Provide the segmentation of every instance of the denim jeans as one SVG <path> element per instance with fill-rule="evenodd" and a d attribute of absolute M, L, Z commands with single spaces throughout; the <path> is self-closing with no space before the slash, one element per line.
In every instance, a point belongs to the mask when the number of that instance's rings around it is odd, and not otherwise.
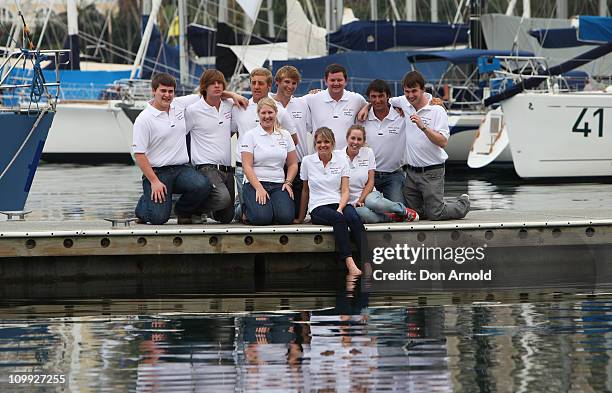
<path fill-rule="evenodd" d="M 357 207 L 356 210 L 363 222 L 367 224 L 372 223 L 390 222 L 393 220 L 383 213 L 395 213 L 403 216 L 405 213 L 405 207 L 402 203 L 394 202 L 383 197 L 382 193 L 378 191 L 373 191 L 365 198 L 365 206 Z"/>
<path fill-rule="evenodd" d="M 348 229 L 350 228 L 350 234 L 357 246 L 360 253 L 364 242 L 365 229 L 361 220 L 355 209 L 352 205 L 347 205 L 343 210 L 343 214 L 337 212 L 338 204 L 331 204 L 317 207 L 311 211 L 311 220 L 313 224 L 333 226 L 333 231 L 340 260 L 345 261 L 343 260 L 352 255 Z"/>
<path fill-rule="evenodd" d="M 244 210 L 248 223 L 254 225 L 267 225 L 274 224 L 287 225 L 293 223 L 294 213 L 294 203 L 288 192 L 282 189 L 283 183 L 260 182 L 265 190 L 266 190 L 270 197 L 263 206 L 256 201 L 256 191 L 250 183 L 246 183 L 243 188 Z"/>
<path fill-rule="evenodd" d="M 303 187 L 303 182 L 300 177 L 301 166 L 301 162 L 298 162 L 298 168 L 297 173 L 293 181 L 292 188 L 294 195 L 295 218 L 299 217 L 299 213 L 301 201 L 301 195 Z M 287 167 L 285 166 L 284 170 L 286 175 L 287 171 Z"/>
<path fill-rule="evenodd" d="M 142 184 L 143 186 L 143 194 L 139 200 L 135 210 L 136 216 L 141 219 L 152 224 L 158 225 L 166 223 L 170 218 L 172 207 L 172 194 L 182 194 L 175 205 L 175 212 L 178 216 L 189 217 L 193 214 L 199 214 L 200 207 L 209 194 L 211 189 L 210 183 L 207 177 L 197 172 L 193 167 L 186 165 L 173 165 L 153 169 L 158 178 L 166 187 L 167 192 L 164 202 L 154 202 L 151 198 L 151 184 L 147 178 L 143 176 Z"/>
<path fill-rule="evenodd" d="M 244 175 L 242 166 L 236 166 L 234 175 L 236 184 L 237 197 L 235 199 L 234 209 L 235 211 L 234 215 L 234 219 L 238 221 L 241 220 L 242 214 L 243 190 Z"/>
<path fill-rule="evenodd" d="M 393 172 L 375 172 L 375 189 L 383 194 L 383 197 L 391 201 L 406 204 L 403 193 L 403 189 L 405 180 L 405 173 L 401 168 Z"/>

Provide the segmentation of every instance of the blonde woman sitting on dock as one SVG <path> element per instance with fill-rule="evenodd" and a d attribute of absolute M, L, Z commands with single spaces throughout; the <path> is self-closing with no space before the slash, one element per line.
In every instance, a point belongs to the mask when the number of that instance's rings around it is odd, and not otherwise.
<path fill-rule="evenodd" d="M 295 211 L 293 199 L 292 183 L 297 173 L 297 155 L 295 149 L 295 145 L 289 132 L 280 128 L 277 121 L 278 110 L 275 101 L 267 96 L 257 102 L 257 113 L 259 117 L 259 126 L 250 130 L 242 137 L 240 146 L 242 165 L 245 177 L 243 192 L 246 219 L 248 223 L 255 225 L 279 224 L 284 225 L 292 223 Z M 287 164 L 287 174 L 285 178 L 284 168 Z"/>
<path fill-rule="evenodd" d="M 418 221 L 419 217 L 416 211 L 406 207 L 401 203 L 392 201 L 384 198 L 383 194 L 374 188 L 376 164 L 373 150 L 365 146 L 366 136 L 365 127 L 355 124 L 348 128 L 346 135 L 347 148 L 336 151 L 338 155 L 344 156 L 348 160 L 349 166 L 349 203 L 355 206 L 357 212 L 364 223 L 370 223 L 412 221 Z"/>
<path fill-rule="evenodd" d="M 303 157 L 300 175 L 303 183 L 301 203 L 299 217 L 293 222 L 302 223 L 306 215 L 307 203 L 313 224 L 333 226 L 334 235 L 340 259 L 344 261 L 350 274 L 357 275 L 361 274 L 361 270 L 358 268 L 352 255 L 348 228 L 360 251 L 365 229 L 359 216 L 352 205 L 348 204 L 349 198 L 349 163 L 342 155 L 334 152 L 335 142 L 334 133 L 328 127 L 321 127 L 315 131 L 314 138 L 316 153 Z"/>

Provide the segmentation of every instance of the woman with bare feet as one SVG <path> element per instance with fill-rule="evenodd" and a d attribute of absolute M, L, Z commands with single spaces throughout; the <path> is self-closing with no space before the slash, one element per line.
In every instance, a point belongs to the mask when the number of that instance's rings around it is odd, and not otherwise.
<path fill-rule="evenodd" d="M 347 160 L 338 154 L 334 153 L 335 142 L 334 133 L 328 127 L 320 127 L 314 134 L 315 149 L 316 153 L 303 158 L 300 175 L 303 183 L 301 203 L 299 217 L 293 222 L 302 223 L 306 215 L 307 208 L 310 213 L 313 224 L 333 226 L 334 235 L 340 259 L 344 261 L 349 273 L 353 275 L 360 275 L 361 271 L 357 266 L 352 254 L 349 233 L 360 250 L 365 230 L 362 222 L 354 207 L 348 203 L 349 195 L 349 165 Z"/>

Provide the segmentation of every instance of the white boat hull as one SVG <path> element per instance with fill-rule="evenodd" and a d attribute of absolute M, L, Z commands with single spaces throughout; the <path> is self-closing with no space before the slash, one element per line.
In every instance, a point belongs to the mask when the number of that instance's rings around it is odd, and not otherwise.
<path fill-rule="evenodd" d="M 53 162 L 104 163 L 120 162 L 125 163 L 131 163 L 132 123 L 121 108 L 114 105 L 117 101 L 92 101 L 94 102 L 62 103 L 57 104 L 57 112 L 43 151 L 43 160 Z"/>
<path fill-rule="evenodd" d="M 445 150 L 449 157 L 447 162 L 452 163 L 459 163 L 464 164 L 468 161 L 468 157 L 479 127 L 485 116 L 485 113 L 455 112 L 449 112 L 449 125 L 451 129 L 451 136 L 448 144 Z M 510 149 L 506 148 L 494 160 L 495 163 L 511 162 L 512 160 Z"/>
<path fill-rule="evenodd" d="M 612 176 L 612 93 L 534 93 L 528 92 L 519 94 L 502 103 L 515 170 L 522 178 L 559 177 Z"/>

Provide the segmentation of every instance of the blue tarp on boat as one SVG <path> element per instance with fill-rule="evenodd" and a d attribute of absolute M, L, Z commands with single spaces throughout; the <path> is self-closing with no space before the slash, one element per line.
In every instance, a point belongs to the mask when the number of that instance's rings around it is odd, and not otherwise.
<path fill-rule="evenodd" d="M 344 25 L 337 31 L 327 35 L 329 54 L 333 54 L 341 50 L 362 51 L 382 51 L 394 47 L 440 47 L 445 46 L 467 44 L 468 40 L 468 26 L 464 24 L 430 23 L 403 21 L 354 21 Z"/>
<path fill-rule="evenodd" d="M 548 29 L 530 30 L 529 34 L 538 40 L 538 41 L 543 48 L 566 48 L 575 47 L 587 44 L 586 43 L 580 42 L 577 37 L 577 33 L 576 28 L 569 28 Z"/>
<path fill-rule="evenodd" d="M 413 52 L 407 56 L 408 61 L 412 63 L 435 62 L 446 61 L 456 65 L 465 64 L 477 64 L 479 58 L 482 57 L 507 56 L 533 56 L 534 53 L 522 51 L 495 50 L 473 49 L 458 49 L 458 50 L 423 52 Z"/>
<path fill-rule="evenodd" d="M 579 16 L 578 40 L 589 43 L 598 43 L 603 44 L 612 42 L 612 17 L 586 16 Z"/>
<path fill-rule="evenodd" d="M 302 95 L 315 88 L 326 88 L 323 81 L 325 68 L 330 64 L 337 63 L 346 67 L 348 75 L 348 85 L 346 89 L 364 94 L 369 83 L 374 79 L 382 79 L 391 83 L 392 94 L 402 94 L 401 85 L 397 84 L 403 77 L 405 73 L 411 70 L 410 66 L 406 59 L 409 55 L 417 53 L 413 51 L 381 52 L 354 51 L 309 59 L 278 61 L 272 62 L 273 74 L 281 67 L 287 65 L 294 65 L 301 73 L 302 79 L 296 95 Z M 431 81 L 439 79 L 449 64 L 445 62 L 435 62 L 418 68 L 423 73 L 426 79 Z"/>

